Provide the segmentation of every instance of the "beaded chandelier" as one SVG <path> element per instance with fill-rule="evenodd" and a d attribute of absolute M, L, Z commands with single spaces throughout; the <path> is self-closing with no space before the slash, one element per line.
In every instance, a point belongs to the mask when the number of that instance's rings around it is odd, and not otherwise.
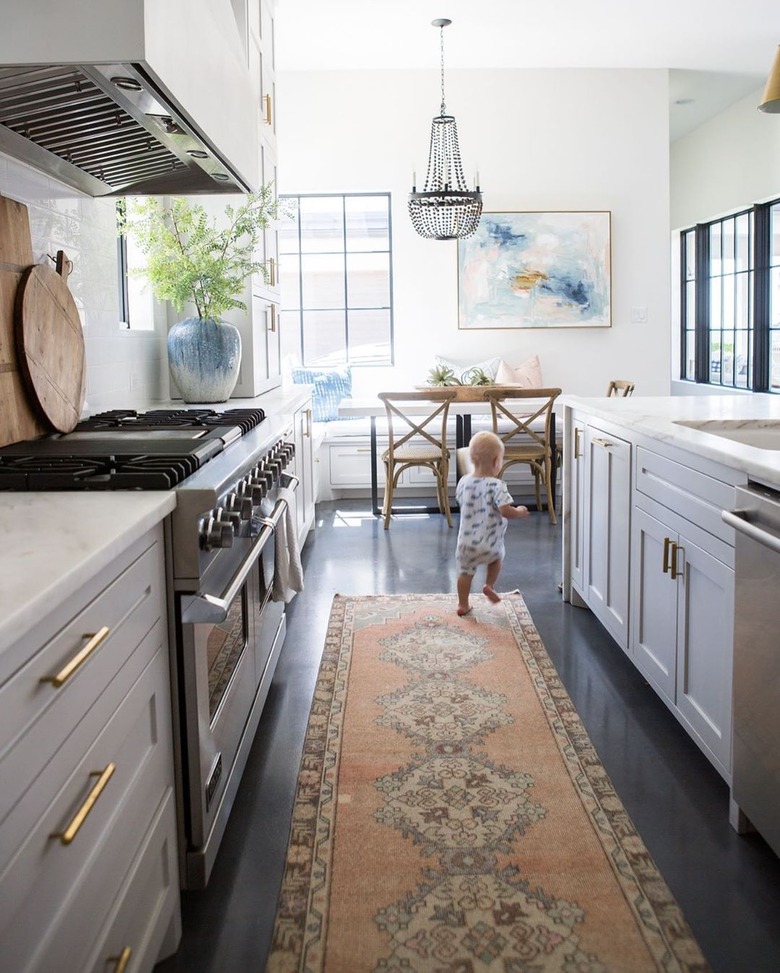
<path fill-rule="evenodd" d="M 439 116 L 433 117 L 427 173 L 423 192 L 418 192 L 414 183 L 408 201 L 409 212 L 415 231 L 423 237 L 441 240 L 464 238 L 472 234 L 478 226 L 482 210 L 482 198 L 477 178 L 474 191 L 469 191 L 463 173 L 455 117 L 446 113 L 444 82 L 444 58 L 443 29 L 452 22 L 448 19 L 435 19 L 431 24 L 440 29 L 441 69 L 441 107 Z"/>

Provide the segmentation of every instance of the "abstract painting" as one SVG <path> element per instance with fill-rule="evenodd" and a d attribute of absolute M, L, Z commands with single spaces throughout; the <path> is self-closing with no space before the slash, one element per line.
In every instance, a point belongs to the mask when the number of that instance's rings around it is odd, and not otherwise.
<path fill-rule="evenodd" d="M 484 213 L 475 233 L 458 244 L 459 329 L 583 327 L 610 327 L 611 321 L 610 211 L 595 212 L 540 212 Z"/>

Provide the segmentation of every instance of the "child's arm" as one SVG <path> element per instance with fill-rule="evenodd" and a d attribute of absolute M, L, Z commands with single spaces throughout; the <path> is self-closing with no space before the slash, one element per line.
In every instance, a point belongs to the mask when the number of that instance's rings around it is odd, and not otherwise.
<path fill-rule="evenodd" d="M 521 505 L 517 506 L 514 506 L 510 504 L 503 504 L 498 509 L 502 516 L 507 519 L 513 519 L 526 518 L 530 516 L 527 507 Z"/>

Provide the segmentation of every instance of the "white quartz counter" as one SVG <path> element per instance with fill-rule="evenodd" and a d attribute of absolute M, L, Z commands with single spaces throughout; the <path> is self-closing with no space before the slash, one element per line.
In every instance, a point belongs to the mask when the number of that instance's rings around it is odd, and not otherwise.
<path fill-rule="evenodd" d="M 3 540 L 3 549 L 0 555 L 0 651 L 7 649 L 22 637 L 51 610 L 74 595 L 135 540 L 165 517 L 175 506 L 174 491 L 158 492 L 115 491 L 103 493 L 0 493 L 0 530 Z"/>
<path fill-rule="evenodd" d="M 650 438 L 670 444 L 744 472 L 751 478 L 771 486 L 780 486 L 780 396 L 736 394 L 732 395 L 607 398 L 586 398 L 566 395 L 559 398 L 560 405 L 584 412 L 590 416 L 603 419 Z M 737 434 L 740 426 L 747 430 L 757 425 L 766 431 L 777 432 L 777 448 L 761 448 L 731 440 L 715 433 L 725 427 Z M 697 428 L 680 425 L 680 421 L 702 424 Z M 711 431 L 706 431 L 708 423 Z"/>

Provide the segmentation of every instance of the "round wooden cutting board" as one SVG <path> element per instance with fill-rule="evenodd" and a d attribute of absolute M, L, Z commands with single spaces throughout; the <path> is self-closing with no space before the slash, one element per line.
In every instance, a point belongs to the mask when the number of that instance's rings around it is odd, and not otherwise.
<path fill-rule="evenodd" d="M 85 348 L 82 326 L 76 304 L 64 278 L 46 265 L 36 265 L 26 270 L 16 291 L 14 321 L 20 368 L 34 404 L 55 429 L 62 432 L 70 432 L 79 420 L 84 402 L 86 381 Z"/>

